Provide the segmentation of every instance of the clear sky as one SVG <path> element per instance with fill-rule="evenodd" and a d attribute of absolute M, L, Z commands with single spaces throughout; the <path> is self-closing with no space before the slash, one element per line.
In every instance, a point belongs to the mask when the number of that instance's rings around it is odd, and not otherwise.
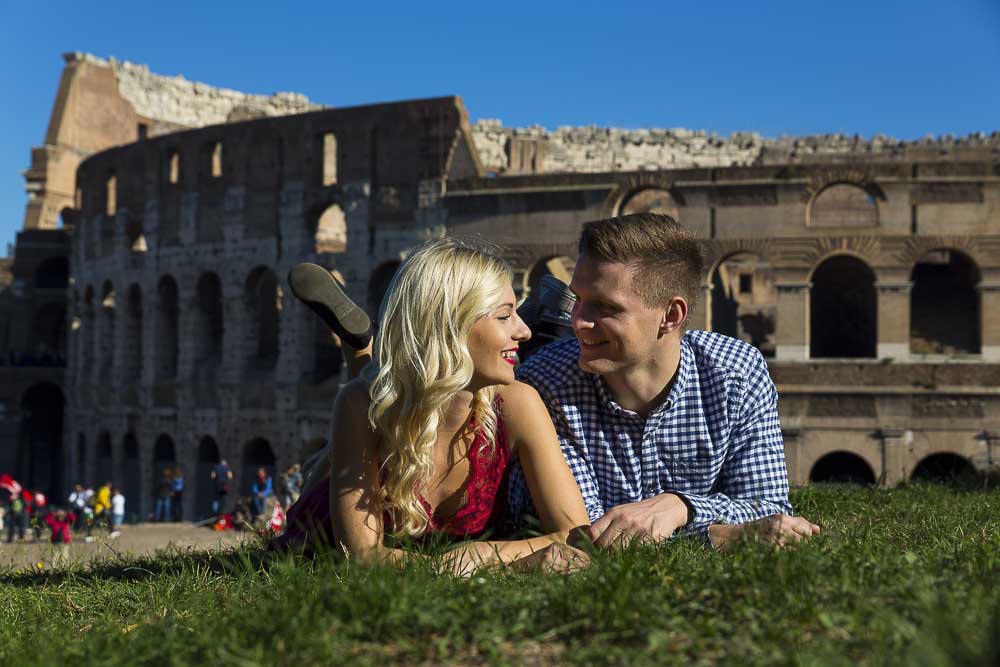
<path fill-rule="evenodd" d="M 253 93 L 302 92 L 317 102 L 337 106 L 450 94 L 462 95 L 472 118 L 501 118 L 506 125 L 605 125 L 631 127 L 688 127 L 727 134 L 737 130 L 757 131 L 766 136 L 840 132 L 914 139 L 925 135 L 1000 130 L 1000 0 L 815 1 L 611 2 L 380 3 L 370 2 L 258 3 L 187 2 L 23 2 L 0 0 L 0 254 L 21 227 L 26 197 L 20 172 L 30 165 L 30 147 L 42 143 L 63 62 L 61 53 L 76 50 L 150 65 L 152 71 Z"/>

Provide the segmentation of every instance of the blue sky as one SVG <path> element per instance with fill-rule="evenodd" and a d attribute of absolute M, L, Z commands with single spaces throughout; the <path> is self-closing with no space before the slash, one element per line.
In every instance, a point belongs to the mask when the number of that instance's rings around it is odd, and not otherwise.
<path fill-rule="evenodd" d="M 147 64 L 155 72 L 256 93 L 299 91 L 318 102 L 336 106 L 449 94 L 461 94 L 473 118 L 500 118 L 508 125 L 540 124 L 546 126 L 589 124 L 634 127 L 685 127 L 720 132 L 751 129 L 767 136 L 835 132 L 881 134 L 910 139 L 932 134 L 1000 131 L 1000 0 L 776 2 L 646 3 L 571 2 L 499 3 L 299 3 L 293 8 L 278 8 L 282 3 L 207 3 L 63 2 L 30 3 L 0 0 L 0 256 L 21 226 L 26 198 L 20 171 L 29 166 L 31 146 L 42 144 L 65 52 L 76 50 Z"/>

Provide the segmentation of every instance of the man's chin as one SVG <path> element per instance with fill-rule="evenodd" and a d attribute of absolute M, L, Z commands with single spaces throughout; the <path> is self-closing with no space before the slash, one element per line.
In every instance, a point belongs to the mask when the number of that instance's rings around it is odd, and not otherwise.
<path fill-rule="evenodd" d="M 620 366 L 615 361 L 603 358 L 588 358 L 581 356 L 578 360 L 579 368 L 585 372 L 600 375 L 604 375 L 615 371 Z"/>

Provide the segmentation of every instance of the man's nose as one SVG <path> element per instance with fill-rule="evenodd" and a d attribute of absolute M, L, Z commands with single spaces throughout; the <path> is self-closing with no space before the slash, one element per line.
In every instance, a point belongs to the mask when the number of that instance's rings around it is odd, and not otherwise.
<path fill-rule="evenodd" d="M 571 316 L 571 321 L 574 331 L 589 329 L 593 327 L 593 321 L 588 312 L 588 308 L 584 302 L 579 300 L 574 304 Z"/>

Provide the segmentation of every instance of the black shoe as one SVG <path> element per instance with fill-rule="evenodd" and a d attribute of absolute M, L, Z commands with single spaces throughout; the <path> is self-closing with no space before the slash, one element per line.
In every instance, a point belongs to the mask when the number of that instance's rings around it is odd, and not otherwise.
<path fill-rule="evenodd" d="M 371 340 L 371 323 L 368 315 L 347 296 L 329 271 L 318 265 L 309 263 L 301 263 L 291 268 L 287 279 L 293 294 L 323 320 L 329 328 L 339 336 L 343 342 L 355 349 L 365 349 Z"/>

